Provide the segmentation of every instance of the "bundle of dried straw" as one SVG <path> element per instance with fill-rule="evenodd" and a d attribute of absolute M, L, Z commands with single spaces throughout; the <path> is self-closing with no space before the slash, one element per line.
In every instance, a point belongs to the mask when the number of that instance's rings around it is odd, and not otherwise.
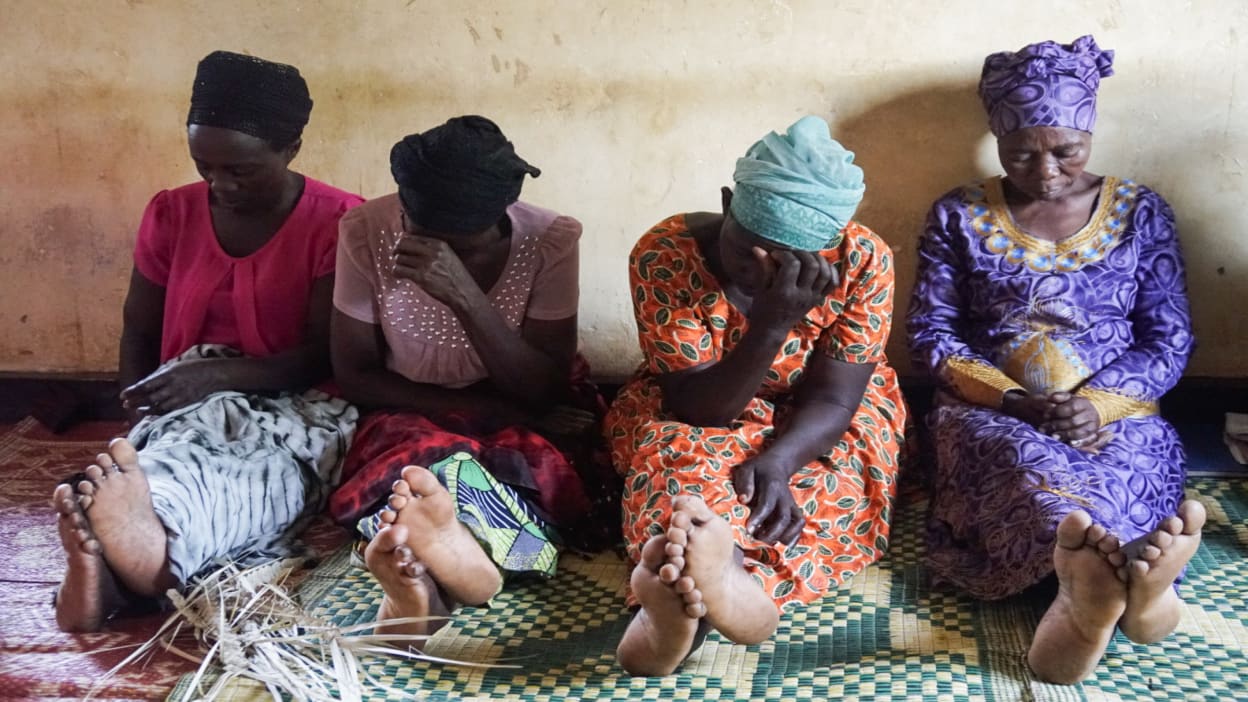
<path fill-rule="evenodd" d="M 341 627 L 306 611 L 284 585 L 287 579 L 303 562 L 298 559 L 270 562 L 243 570 L 229 563 L 199 581 L 184 595 L 171 590 L 168 594 L 175 610 L 154 636 L 106 674 L 89 692 L 87 700 L 102 690 L 118 671 L 151 655 L 158 648 L 200 664 L 181 699 L 212 700 L 224 693 L 232 682 L 242 677 L 262 684 L 275 699 L 355 702 L 387 690 L 385 686 L 368 674 L 360 656 L 380 655 L 478 667 L 518 667 L 508 665 L 467 663 L 429 655 L 417 650 L 393 645 L 425 641 L 426 635 L 373 635 L 372 629 L 379 624 L 403 624 L 435 618 L 405 618 Z M 190 645 L 199 650 L 190 653 L 183 647 Z"/>

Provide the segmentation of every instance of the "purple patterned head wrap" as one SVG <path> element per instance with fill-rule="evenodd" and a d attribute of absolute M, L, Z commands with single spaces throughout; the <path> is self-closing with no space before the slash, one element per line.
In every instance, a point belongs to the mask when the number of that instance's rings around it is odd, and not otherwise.
<path fill-rule="evenodd" d="M 1096 118 L 1096 96 L 1101 78 L 1111 76 L 1114 51 L 1100 49 L 1091 35 L 1084 35 L 1068 45 L 1047 41 L 1026 46 L 1016 52 L 997 52 L 985 59 L 978 92 L 987 112 L 992 133 L 999 137 L 1027 127 L 1040 126 L 1066 127 L 1091 132 Z"/>

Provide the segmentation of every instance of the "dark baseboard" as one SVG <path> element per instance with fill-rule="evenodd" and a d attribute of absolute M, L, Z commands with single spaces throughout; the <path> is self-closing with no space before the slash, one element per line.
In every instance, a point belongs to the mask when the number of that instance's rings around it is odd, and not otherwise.
<path fill-rule="evenodd" d="M 0 373 L 0 423 L 11 423 L 31 415 L 56 432 L 81 421 L 122 419 L 123 415 L 117 398 L 119 390 L 115 378 L 106 374 L 89 375 L 27 374 Z M 1187 422 L 1220 422 L 1227 411 L 1248 412 L 1248 378 L 1221 378 L 1195 376 L 1185 378 L 1162 401 L 1162 415 Z M 903 377 L 900 382 L 915 417 L 922 416 L 930 406 L 934 386 L 929 378 Z M 619 379 L 610 379 L 599 386 L 610 399 L 620 387 Z"/>
<path fill-rule="evenodd" d="M 105 376 L 31 375 L 22 376 L 4 373 L 0 378 L 0 422 L 11 423 L 31 415 L 53 431 L 62 431 L 79 422 L 93 420 L 120 420 L 124 416 L 118 400 L 118 387 L 115 379 Z"/>

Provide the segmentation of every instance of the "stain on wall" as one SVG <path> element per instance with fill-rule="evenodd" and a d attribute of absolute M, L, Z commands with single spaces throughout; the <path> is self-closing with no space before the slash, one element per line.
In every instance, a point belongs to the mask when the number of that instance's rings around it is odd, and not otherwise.
<path fill-rule="evenodd" d="M 386 155 L 392 142 L 458 114 L 479 113 L 495 118 L 543 177 L 527 184 L 524 197 L 584 221 L 581 321 L 583 348 L 599 373 L 628 374 L 638 359 L 626 279 L 626 254 L 643 230 L 673 212 L 717 208 L 719 185 L 729 183 L 734 160 L 758 137 L 807 113 L 824 115 L 867 171 L 868 193 L 858 217 L 895 247 L 899 273 L 896 330 L 900 330 L 913 275 L 915 241 L 930 201 L 961 182 L 1000 171 L 974 91 L 983 55 L 1049 37 L 1065 41 L 1093 31 L 1102 45 L 1117 50 L 1117 75 L 1103 82 L 1091 170 L 1137 179 L 1158 189 L 1174 206 L 1181 228 L 1200 345 L 1188 372 L 1214 376 L 1248 376 L 1248 326 L 1240 300 L 1248 299 L 1244 164 L 1248 109 L 1242 67 L 1248 67 L 1248 52 L 1238 36 L 1248 29 L 1248 5 L 1242 3 L 1066 0 L 1001 4 L 986 13 L 982 2 L 947 0 L 938 13 L 923 0 L 616 2 L 373 0 L 355 5 L 323 0 L 259 5 L 235 0 L 204 4 L 150 2 L 81 4 L 60 0 L 13 0 L 0 4 L 0 151 L 6 159 L 0 183 L 0 372 L 93 372 L 113 370 L 134 232 L 145 204 L 156 191 L 195 179 L 184 141 L 184 119 L 195 63 L 219 47 L 293 63 L 306 74 L 316 103 L 297 169 L 368 197 L 392 190 Z M 895 333 L 889 356 L 904 371 L 909 369 L 901 333 Z"/>

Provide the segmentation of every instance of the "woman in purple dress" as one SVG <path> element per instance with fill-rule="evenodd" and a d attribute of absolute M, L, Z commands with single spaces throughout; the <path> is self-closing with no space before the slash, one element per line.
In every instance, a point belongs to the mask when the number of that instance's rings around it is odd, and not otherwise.
<path fill-rule="evenodd" d="M 1132 181 L 1086 173 L 1099 79 L 1112 74 L 1113 51 L 1102 51 L 1088 35 L 1067 46 L 1046 42 L 987 57 L 979 88 L 1006 175 L 954 189 L 933 204 L 920 245 L 917 280 L 907 323 L 914 360 L 938 379 L 938 400 L 928 419 L 936 451 L 929 529 L 929 558 L 934 580 L 988 600 L 1015 594 L 1056 572 L 1059 590 L 1037 630 L 1027 659 L 1036 675 L 1051 682 L 1076 683 L 1092 674 L 1116 628 L 1138 643 L 1166 637 L 1178 623 L 1182 604 L 1173 585 L 1198 546 L 1205 511 L 1196 501 L 1183 501 L 1184 453 L 1175 430 L 1157 415 L 1158 400 L 1180 377 L 1193 346 L 1183 267 L 1172 211 L 1158 194 Z"/>

